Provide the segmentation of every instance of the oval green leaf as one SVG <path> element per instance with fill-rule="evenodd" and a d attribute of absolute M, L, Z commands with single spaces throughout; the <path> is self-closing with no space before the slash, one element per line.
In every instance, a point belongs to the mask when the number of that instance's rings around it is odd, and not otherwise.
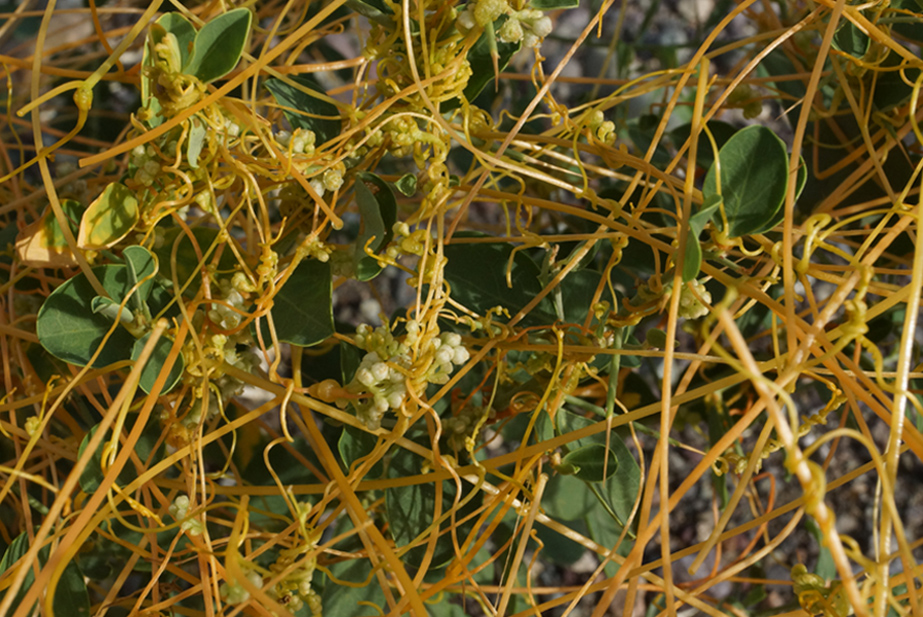
<path fill-rule="evenodd" d="M 339 110 L 335 104 L 312 93 L 324 93 L 323 88 L 315 78 L 309 75 L 291 75 L 287 77 L 292 83 L 278 79 L 267 79 L 264 83 L 278 104 L 284 107 L 283 112 L 293 128 L 314 131 L 317 145 L 323 144 L 340 134 L 342 127 Z"/>
<path fill-rule="evenodd" d="M 130 233 L 139 220 L 140 214 L 138 201 L 133 192 L 123 184 L 115 182 L 109 184 L 101 195 L 91 203 L 82 216 L 77 242 L 81 249 L 96 250 L 112 247 Z"/>
<path fill-rule="evenodd" d="M 698 239 L 705 226 L 718 211 L 722 202 L 721 195 L 711 195 L 706 198 L 700 211 L 691 216 L 689 222 L 682 274 L 683 282 L 689 282 L 697 277 L 701 267 L 702 255 L 701 246 Z"/>
<path fill-rule="evenodd" d="M 397 206 L 395 197 L 390 185 L 375 174 L 366 172 L 359 172 L 355 186 L 357 202 L 361 217 L 363 227 L 355 246 L 356 278 L 361 281 L 369 281 L 382 271 L 378 261 L 365 252 L 365 244 L 374 237 L 369 248 L 375 253 L 388 244 L 394 235 L 392 229 L 397 217 Z"/>
<path fill-rule="evenodd" d="M 154 277 L 158 268 L 156 259 L 152 253 L 144 247 L 137 245 L 132 245 L 124 249 L 123 254 L 128 271 L 130 288 L 142 281 L 136 293 L 132 295 L 131 306 L 138 310 L 145 311 L 146 303 L 154 285 Z"/>
<path fill-rule="evenodd" d="M 332 311 L 332 276 L 330 264 L 311 259 L 306 259 L 300 263 L 290 277 L 276 295 L 271 313 L 274 327 L 279 341 L 305 347 L 318 344 L 335 333 Z M 259 319 L 263 343 L 268 346 L 273 343 L 266 318 Z"/>
<path fill-rule="evenodd" d="M 142 371 L 139 385 L 144 392 L 151 394 L 158 378 L 167 360 L 174 341 L 170 337 L 161 336 L 156 343 L 152 353 Z M 184 358 L 180 353 L 172 366 L 161 391 L 156 395 L 168 393 L 176 384 L 182 376 L 185 366 Z M 136 340 L 131 350 L 131 359 L 136 361 L 139 357 L 151 334 L 147 334 Z"/>
<path fill-rule="evenodd" d="M 571 451 L 563 457 L 562 464 L 572 466 L 577 469 L 574 474 L 577 478 L 586 482 L 601 482 L 612 476 L 618 468 L 618 461 L 614 452 L 601 443 L 591 443 Z"/>
<path fill-rule="evenodd" d="M 414 567 L 419 567 L 427 550 L 426 541 L 433 525 L 437 493 L 434 481 L 391 487 L 385 490 L 385 512 L 391 533 L 397 546 L 402 547 L 412 544 L 417 544 L 401 556 L 402 560 Z M 430 570 L 447 564 L 455 555 L 455 544 L 450 534 L 456 534 L 456 541 L 461 542 L 470 533 L 475 521 L 472 517 L 464 523 L 453 527 L 451 520 L 443 522 L 431 557 Z M 423 457 L 399 447 L 394 453 L 387 474 L 390 479 L 419 477 L 424 461 Z M 450 512 L 455 508 L 454 520 L 462 519 L 477 509 L 481 500 L 478 493 L 460 508 L 456 508 L 455 500 L 458 489 L 454 481 L 443 481 L 441 515 Z M 471 485 L 462 484 L 466 491 Z"/>
<path fill-rule="evenodd" d="M 219 249 L 219 230 L 206 227 L 192 227 L 192 240 L 179 226 L 165 230 L 163 243 L 153 249 L 159 263 L 160 271 L 167 281 L 172 281 L 174 277 L 187 296 L 195 296 L 201 284 L 200 252 L 206 266 L 214 265 L 214 251 Z M 236 267 L 236 259 L 230 247 L 224 247 L 217 264 L 217 272 L 230 272 Z M 171 263 L 171 256 L 176 242 L 176 262 L 175 273 Z"/>
<path fill-rule="evenodd" d="M 517 251 L 513 260 L 510 279 L 512 286 L 507 285 L 506 271 L 514 248 L 512 244 L 501 242 L 470 244 L 451 244 L 444 247 L 444 254 L 448 261 L 445 268 L 444 275 L 451 288 L 453 299 L 475 312 L 482 314 L 495 307 L 500 306 L 508 310 L 511 317 L 527 304 L 543 289 L 538 266 L 523 251 Z M 556 318 L 551 301 L 546 297 L 533 312 L 524 319 L 523 323 L 529 325 L 554 322 Z M 467 237 L 486 237 L 456 234 L 455 239 Z"/>
<path fill-rule="evenodd" d="M 152 418 L 144 428 L 134 448 L 139 460 L 145 465 L 159 458 L 165 450 L 165 443 L 160 439 L 163 433 L 159 420 Z M 80 487 L 86 494 L 92 494 L 99 486 L 104 476 L 102 465 L 102 453 L 105 445 L 112 435 L 109 430 L 105 439 L 96 450 L 79 478 Z M 138 471 L 133 463 L 129 462 L 120 472 L 118 476 L 118 483 L 124 486 L 138 478 Z M 82 456 L 88 444 L 98 429 L 98 425 L 94 425 L 84 437 L 78 449 L 78 458 Z M 132 429 L 136 414 L 129 414 L 130 424 L 125 428 L 126 434 Z"/>
<path fill-rule="evenodd" d="M 85 366 L 99 347 L 112 326 L 112 321 L 103 315 L 93 313 L 92 304 L 97 293 L 82 272 L 63 283 L 45 300 L 37 315 L 37 332 L 40 344 L 52 355 L 71 364 Z M 98 368 L 128 359 L 135 340 L 125 329 L 117 326 L 92 366 Z M 113 300 L 121 302 L 129 288 L 127 267 L 123 265 L 105 265 L 93 268 L 93 272 Z"/>
<path fill-rule="evenodd" d="M 58 617 L 88 617 L 90 613 L 90 602 L 84 577 L 76 561 L 70 561 L 66 566 L 54 590 L 53 605 L 53 613 Z M 0 575 L 4 575 L 20 561 L 30 549 L 28 533 L 23 531 L 11 543 L 0 560 Z M 34 581 L 33 564 L 19 564 L 19 567 L 25 567 L 27 571 L 24 581 L 11 605 L 14 610 L 19 608 Z M 49 557 L 51 547 L 47 546 L 39 550 L 37 560 L 39 569 L 43 568 Z M 23 614 L 32 614 L 34 609 L 29 609 Z M 12 577 L 6 576 L 7 581 Z"/>
<path fill-rule="evenodd" d="M 245 48 L 251 25 L 252 15 L 248 9 L 240 8 L 226 12 L 205 24 L 195 37 L 192 55 L 183 69 L 184 73 L 195 76 L 205 84 L 225 76 L 236 67 Z"/>
<path fill-rule="evenodd" d="M 729 228 L 726 233 L 732 238 L 754 233 L 773 219 L 781 207 L 787 190 L 788 172 L 788 158 L 785 145 L 770 129 L 760 126 L 751 126 L 736 133 L 719 151 L 719 159 L 721 170 L 721 195 L 723 199 Z M 706 198 L 719 194 L 716 187 L 716 164 L 709 169 L 702 191 Z"/>

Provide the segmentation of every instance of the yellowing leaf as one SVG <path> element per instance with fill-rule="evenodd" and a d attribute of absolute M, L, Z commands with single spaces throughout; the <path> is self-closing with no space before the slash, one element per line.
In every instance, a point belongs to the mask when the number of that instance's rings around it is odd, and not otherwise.
<path fill-rule="evenodd" d="M 130 189 L 119 183 L 111 183 L 106 188 L 102 195 L 92 202 L 82 217 L 78 239 L 78 246 L 83 249 L 97 250 L 111 247 L 120 241 L 133 229 L 139 218 L 139 210 L 138 201 Z"/>
<path fill-rule="evenodd" d="M 19 261 L 26 265 L 33 267 L 44 267 L 61 268 L 77 266 L 77 262 L 69 246 L 54 214 L 53 210 L 49 207 L 42 218 L 24 228 L 18 235 L 15 246 Z M 82 207 L 79 202 L 72 200 L 62 200 L 61 205 L 62 209 L 70 221 L 72 230 L 76 230 L 76 221 L 80 218 Z"/>

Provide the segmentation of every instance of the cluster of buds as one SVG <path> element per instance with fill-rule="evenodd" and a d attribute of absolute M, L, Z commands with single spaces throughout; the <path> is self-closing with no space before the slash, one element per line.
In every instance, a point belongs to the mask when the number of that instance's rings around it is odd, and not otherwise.
<path fill-rule="evenodd" d="M 679 316 L 686 319 L 696 319 L 704 316 L 709 313 L 709 309 L 707 305 L 711 303 L 712 297 L 702 282 L 695 280 L 686 285 L 682 285 L 680 293 Z"/>
<path fill-rule="evenodd" d="M 188 511 L 190 503 L 190 498 L 186 495 L 179 495 L 169 507 L 169 512 L 174 519 L 180 522 L 180 529 L 192 535 L 201 535 L 203 528 L 202 522 L 194 518 L 188 517 Z"/>
<path fill-rule="evenodd" d="M 229 583 L 226 581 L 219 586 L 219 593 L 223 601 L 229 604 L 240 604 L 250 599 L 250 594 L 243 585 L 236 581 Z M 251 571 L 246 574 L 247 581 L 256 587 L 261 588 L 263 584 L 262 576 L 257 571 Z"/>
<path fill-rule="evenodd" d="M 500 40 L 507 43 L 516 43 L 521 42 L 526 47 L 537 47 L 546 36 L 551 33 L 553 26 L 551 19 L 538 9 L 527 8 L 518 11 L 513 9 L 506 0 L 478 0 L 468 4 L 458 16 L 458 25 L 464 30 L 471 30 L 477 27 L 483 28 L 497 20 L 502 15 L 506 15 L 507 19 L 500 27 L 497 35 Z"/>
<path fill-rule="evenodd" d="M 137 145 L 131 152 L 130 161 L 137 169 L 133 179 L 138 183 L 146 187 L 150 187 L 161 172 L 161 164 L 155 148 L 150 145 Z"/>
<path fill-rule="evenodd" d="M 726 107 L 731 108 L 739 108 L 743 110 L 743 114 L 746 119 L 753 119 L 759 116 L 762 112 L 763 107 L 759 95 L 747 84 L 741 83 L 729 94 L 726 103 Z"/>
<path fill-rule="evenodd" d="M 590 114 L 588 126 L 597 139 L 606 145 L 611 146 L 614 142 L 616 137 L 615 126 L 614 122 L 605 120 L 603 112 L 599 110 L 595 110 Z"/>
<path fill-rule="evenodd" d="M 415 363 L 413 348 L 421 339 L 422 333 L 420 323 L 410 320 L 407 325 L 407 333 L 403 341 L 396 339 L 387 324 L 373 330 L 369 325 L 360 325 L 354 339 L 356 345 L 367 352 L 355 374 L 352 381 L 343 388 L 328 389 L 331 397 L 341 409 L 352 401 L 359 419 L 371 430 L 378 429 L 387 410 L 398 410 L 406 400 L 409 382 L 416 391 L 422 392 L 428 384 L 445 384 L 455 368 L 464 364 L 471 356 L 462 343 L 461 336 L 455 333 L 444 333 L 428 338 L 417 353 Z"/>
<path fill-rule="evenodd" d="M 322 615 L 322 604 L 320 595 L 312 588 L 312 581 L 317 565 L 317 558 L 311 556 L 292 567 L 295 562 L 295 557 L 303 552 L 304 547 L 282 550 L 279 557 L 268 569 L 275 575 L 287 572 L 268 593 L 292 613 L 299 612 L 306 604 L 313 617 Z M 310 511 L 310 504 L 298 503 L 297 506 L 300 514 L 305 514 Z M 311 542 L 307 548 L 312 554 L 316 554 L 316 542 Z"/>
<path fill-rule="evenodd" d="M 310 156 L 314 154 L 315 150 L 316 136 L 314 132 L 310 130 L 298 128 L 293 133 L 283 130 L 276 133 L 276 141 L 284 147 L 290 148 L 293 153 L 298 154 L 302 154 Z"/>
<path fill-rule="evenodd" d="M 488 419 L 493 419 L 496 415 L 496 411 L 492 408 L 486 410 L 481 407 L 466 407 L 456 415 L 442 420 L 442 429 L 449 447 L 456 451 L 463 451 L 468 449 L 468 442 L 476 437 L 475 433 L 482 424 L 486 412 Z"/>

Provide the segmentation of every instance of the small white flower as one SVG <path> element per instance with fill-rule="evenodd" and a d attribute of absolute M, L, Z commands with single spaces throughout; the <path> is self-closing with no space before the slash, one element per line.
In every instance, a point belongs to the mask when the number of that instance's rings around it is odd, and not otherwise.
<path fill-rule="evenodd" d="M 540 38 L 543 38 L 549 35 L 553 29 L 553 25 L 551 19 L 546 15 L 535 21 L 532 26 L 533 33 Z"/>
<path fill-rule="evenodd" d="M 356 378 L 363 386 L 370 387 L 377 382 L 371 371 L 366 368 L 359 368 L 356 373 Z"/>
<path fill-rule="evenodd" d="M 462 365 L 467 362 L 470 357 L 468 350 L 463 347 L 459 346 L 455 348 L 455 353 L 451 361 L 456 365 Z"/>
<path fill-rule="evenodd" d="M 388 379 L 391 370 L 386 363 L 382 362 L 378 362 L 372 366 L 371 372 L 377 382 L 380 382 Z"/>
<path fill-rule="evenodd" d="M 398 409 L 402 404 L 406 396 L 406 391 L 394 391 L 387 397 L 387 401 L 390 408 L 394 409 Z"/>

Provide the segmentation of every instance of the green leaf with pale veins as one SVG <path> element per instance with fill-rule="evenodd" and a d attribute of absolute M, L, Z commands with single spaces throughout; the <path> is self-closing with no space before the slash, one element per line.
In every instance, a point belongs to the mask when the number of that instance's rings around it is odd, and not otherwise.
<path fill-rule="evenodd" d="M 117 183 L 110 183 L 99 197 L 92 202 L 82 216 L 77 242 L 81 249 L 98 250 L 111 247 L 120 241 L 132 231 L 140 218 L 139 202 L 133 191 L 124 185 Z"/>

